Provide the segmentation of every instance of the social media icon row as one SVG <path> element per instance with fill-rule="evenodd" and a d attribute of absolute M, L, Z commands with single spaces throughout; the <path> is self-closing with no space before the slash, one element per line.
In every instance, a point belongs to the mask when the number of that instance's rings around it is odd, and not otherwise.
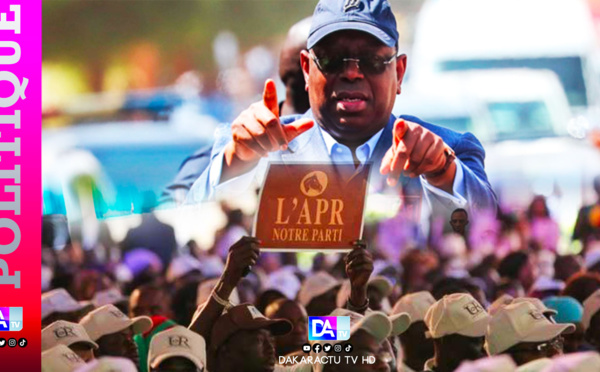
<path fill-rule="evenodd" d="M 328 343 L 322 344 L 316 343 L 311 347 L 310 343 L 303 344 L 302 350 L 306 353 L 310 353 L 312 349 L 316 353 L 323 351 L 328 353 L 332 351 L 332 350 L 337 353 L 344 351 L 347 353 L 350 353 L 354 347 L 349 343 L 343 345 L 341 344 L 332 345 Z"/>
<path fill-rule="evenodd" d="M 27 346 L 27 342 L 28 343 L 26 338 L 20 338 L 18 341 L 14 338 L 10 338 L 7 343 L 5 338 L 0 338 L 0 348 L 2 348 L 8 344 L 8 346 L 12 348 L 17 346 L 17 344 L 21 347 L 23 348 Z"/>

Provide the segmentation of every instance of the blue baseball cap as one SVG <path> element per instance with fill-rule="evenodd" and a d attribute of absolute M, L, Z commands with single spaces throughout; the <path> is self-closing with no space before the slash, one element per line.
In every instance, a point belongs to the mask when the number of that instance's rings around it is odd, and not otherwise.
<path fill-rule="evenodd" d="M 309 35 L 307 42 L 307 48 L 310 49 L 316 45 L 322 38 L 332 33 L 343 30 L 356 30 L 365 32 L 374 36 L 387 46 L 394 47 L 398 42 L 399 35 L 397 30 L 395 17 L 387 0 L 320 0 L 316 7 L 312 18 L 312 22 Z"/>
<path fill-rule="evenodd" d="M 574 298 L 567 296 L 553 296 L 547 298 L 543 300 L 544 305 L 549 308 L 557 311 L 557 315 L 554 315 L 554 320 L 558 323 L 574 323 L 581 322 L 583 313 L 583 308 L 581 304 Z"/>

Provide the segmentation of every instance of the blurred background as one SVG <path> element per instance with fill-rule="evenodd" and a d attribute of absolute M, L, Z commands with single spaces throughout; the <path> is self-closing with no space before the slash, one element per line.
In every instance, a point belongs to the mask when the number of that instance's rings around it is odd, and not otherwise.
<path fill-rule="evenodd" d="M 251 103 L 259 99 L 266 78 L 278 81 L 278 93 L 283 100 L 285 91 L 278 77 L 278 62 L 281 45 L 291 25 L 312 14 L 317 1 L 298 0 L 240 1 L 217 0 L 87 1 L 43 1 L 43 214 L 66 215 L 70 223 L 93 220 L 80 229 L 84 247 L 93 247 L 107 224 L 112 240 L 123 240 L 128 229 L 139 223 L 141 214 L 157 206 L 162 189 L 172 180 L 184 159 L 199 149 L 210 145 L 216 124 L 230 121 Z M 569 241 L 580 206 L 597 201 L 591 180 L 600 173 L 600 50 L 598 43 L 600 28 L 600 0 L 391 0 L 400 33 L 400 51 L 408 55 L 409 70 L 393 113 L 416 115 L 427 121 L 463 132 L 472 131 L 483 143 L 487 153 L 486 169 L 505 213 L 525 214 L 536 195 L 542 197 L 559 231 L 558 250 L 573 251 L 580 249 Z M 192 239 L 202 248 L 214 244 L 214 232 L 228 222 L 219 204 L 206 204 L 201 209 L 190 207 L 178 211 L 158 210 L 155 215 L 174 226 L 180 246 Z M 373 200 L 372 215 L 393 218 L 397 209 L 377 211 L 396 204 Z M 245 214 L 251 214 L 256 203 L 239 203 Z"/>

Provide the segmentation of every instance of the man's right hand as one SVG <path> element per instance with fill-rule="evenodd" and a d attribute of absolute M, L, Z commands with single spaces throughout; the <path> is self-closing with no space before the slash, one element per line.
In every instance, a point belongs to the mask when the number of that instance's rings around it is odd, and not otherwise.
<path fill-rule="evenodd" d="M 232 288 L 236 286 L 244 274 L 244 271 L 249 267 L 255 265 L 258 259 L 260 251 L 259 248 L 260 241 L 253 237 L 244 236 L 230 247 L 224 271 L 222 276 L 222 280 L 224 283 Z"/>
<path fill-rule="evenodd" d="M 269 79 L 265 84 L 262 101 L 254 103 L 234 120 L 231 127 L 233 140 L 226 145 L 224 152 L 225 158 L 222 181 L 237 176 L 255 165 L 261 157 L 265 157 L 269 152 L 287 149 L 289 142 L 312 127 L 315 123 L 310 119 L 301 119 L 287 125 L 281 125 L 279 118 L 279 111 L 275 83 Z"/>

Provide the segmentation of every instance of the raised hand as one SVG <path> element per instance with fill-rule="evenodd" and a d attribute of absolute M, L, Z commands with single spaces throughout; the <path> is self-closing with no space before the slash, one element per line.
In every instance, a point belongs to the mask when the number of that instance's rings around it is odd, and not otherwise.
<path fill-rule="evenodd" d="M 279 113 L 275 83 L 270 79 L 265 82 L 262 101 L 253 104 L 239 115 L 232 123 L 232 141 L 225 147 L 225 167 L 241 168 L 245 165 L 254 165 L 261 157 L 265 157 L 269 152 L 287 149 L 289 142 L 312 127 L 315 123 L 310 119 L 301 119 L 287 125 L 281 125 L 279 118 Z"/>
<path fill-rule="evenodd" d="M 387 181 L 389 186 L 394 186 L 403 171 L 410 177 L 425 176 L 431 184 L 451 192 L 457 165 L 453 162 L 443 171 L 446 165 L 448 147 L 440 137 L 420 125 L 399 118 L 395 123 L 393 131 L 394 139 L 392 145 L 383 158 L 380 170 L 382 175 L 388 175 Z"/>

